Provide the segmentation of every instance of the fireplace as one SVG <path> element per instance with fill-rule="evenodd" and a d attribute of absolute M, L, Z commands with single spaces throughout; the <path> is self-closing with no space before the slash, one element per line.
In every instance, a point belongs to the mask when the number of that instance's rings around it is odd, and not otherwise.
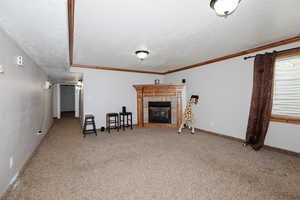
<path fill-rule="evenodd" d="M 153 102 L 149 101 L 151 102 L 148 102 L 149 123 L 165 123 L 170 124 L 171 122 L 171 102 L 167 101 Z"/>
<path fill-rule="evenodd" d="M 133 85 L 137 92 L 137 128 L 148 127 L 166 127 L 179 128 L 181 124 L 182 120 L 182 108 L 183 92 L 184 84 L 146 84 L 142 85 Z"/>

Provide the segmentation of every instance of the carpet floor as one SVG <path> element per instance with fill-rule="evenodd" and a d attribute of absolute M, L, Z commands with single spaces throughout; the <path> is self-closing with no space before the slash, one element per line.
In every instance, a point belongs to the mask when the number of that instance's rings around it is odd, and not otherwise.
<path fill-rule="evenodd" d="M 15 188 L 9 193 L 5 199 L 10 200 L 178 200 L 292 200 L 300 200 L 300 158 L 264 149 L 258 152 L 253 151 L 250 147 L 243 147 L 239 142 L 206 133 L 198 132 L 193 136 L 186 131 L 181 135 L 177 135 L 177 130 L 168 128 L 146 128 L 122 131 L 114 131 L 110 134 L 99 132 L 98 136 L 90 135 L 85 138 L 81 136 L 79 121 L 71 118 L 67 118 L 56 122 L 21 176 Z"/>

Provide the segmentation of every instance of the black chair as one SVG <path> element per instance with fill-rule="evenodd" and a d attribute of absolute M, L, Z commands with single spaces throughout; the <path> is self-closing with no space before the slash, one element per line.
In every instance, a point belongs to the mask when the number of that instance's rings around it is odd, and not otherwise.
<path fill-rule="evenodd" d="M 121 112 L 119 113 L 120 117 L 120 128 L 124 128 L 122 129 L 125 130 L 125 127 L 129 127 L 130 125 L 131 129 L 133 129 L 132 118 L 132 113 L 130 112 Z M 126 117 L 126 122 L 125 120 Z"/>
<path fill-rule="evenodd" d="M 118 132 L 119 130 L 119 117 L 118 113 L 107 113 L 106 116 L 106 128 L 109 133 L 110 133 L 110 129 L 117 129 Z"/>
<path fill-rule="evenodd" d="M 94 115 L 90 114 L 86 115 L 85 114 L 85 119 L 84 123 L 83 132 L 84 137 L 88 134 L 93 134 L 94 134 L 94 132 L 97 137 L 97 132 L 95 123 L 95 119 Z M 88 129 L 88 126 L 92 126 L 92 129 Z"/>

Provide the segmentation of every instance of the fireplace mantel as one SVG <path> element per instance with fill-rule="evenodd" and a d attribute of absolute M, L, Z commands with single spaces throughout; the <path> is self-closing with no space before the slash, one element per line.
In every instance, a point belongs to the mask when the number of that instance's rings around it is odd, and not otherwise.
<path fill-rule="evenodd" d="M 182 120 L 182 93 L 184 86 L 184 84 L 147 84 L 145 85 L 133 85 L 137 92 L 137 126 L 138 128 L 145 127 L 175 127 L 179 128 L 180 125 Z M 148 123 L 144 121 L 144 99 L 146 98 L 150 98 L 152 97 L 171 98 L 175 98 L 176 105 L 176 123 L 166 124 Z"/>

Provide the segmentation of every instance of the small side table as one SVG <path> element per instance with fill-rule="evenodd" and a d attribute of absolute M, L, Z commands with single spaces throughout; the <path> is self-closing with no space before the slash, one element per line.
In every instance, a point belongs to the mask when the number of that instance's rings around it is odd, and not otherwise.
<path fill-rule="evenodd" d="M 120 128 L 123 128 L 123 132 L 125 129 L 125 127 L 129 127 L 129 125 L 131 129 L 133 129 L 132 118 L 132 113 L 130 112 L 124 112 L 126 113 L 121 112 L 119 113 L 120 119 Z M 126 117 L 126 122 L 125 120 Z"/>
<path fill-rule="evenodd" d="M 106 128 L 109 133 L 110 133 L 110 129 L 117 129 L 118 132 L 119 130 L 119 125 L 120 127 L 119 121 L 119 117 L 118 113 L 107 113 L 106 116 Z"/>

